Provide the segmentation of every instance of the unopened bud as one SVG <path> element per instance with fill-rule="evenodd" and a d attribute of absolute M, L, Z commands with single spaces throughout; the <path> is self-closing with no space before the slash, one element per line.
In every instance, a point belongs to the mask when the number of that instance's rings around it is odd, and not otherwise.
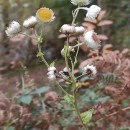
<path fill-rule="evenodd" d="M 75 52 L 74 48 L 71 46 L 69 46 L 68 53 L 69 55 L 70 53 L 71 52 Z M 65 56 L 65 51 L 64 47 L 61 51 L 61 54 L 64 58 Z"/>
<path fill-rule="evenodd" d="M 66 66 L 63 70 L 63 72 L 68 72 L 68 68 Z M 70 72 L 70 67 L 69 70 Z"/>
<path fill-rule="evenodd" d="M 85 28 L 81 26 L 77 27 L 75 27 L 76 34 L 83 34 L 85 32 Z"/>

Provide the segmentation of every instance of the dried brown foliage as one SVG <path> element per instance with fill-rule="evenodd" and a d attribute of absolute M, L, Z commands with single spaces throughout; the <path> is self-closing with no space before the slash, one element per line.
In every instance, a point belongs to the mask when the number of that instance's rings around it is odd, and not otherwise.
<path fill-rule="evenodd" d="M 127 111 L 130 111 L 130 106 L 128 106 L 125 108 L 123 108 L 122 104 L 123 100 L 128 100 L 130 96 L 130 50 L 128 49 L 124 49 L 121 51 L 117 50 L 113 51 L 111 50 L 112 46 L 111 44 L 107 44 L 109 45 L 105 45 L 102 49 L 102 54 L 98 56 L 91 58 L 91 57 L 81 63 L 79 67 L 82 67 L 88 64 L 90 64 L 94 63 L 96 66 L 98 71 L 98 75 L 94 82 L 93 80 L 90 86 L 94 86 L 95 84 L 101 80 L 105 83 L 104 86 L 104 88 L 100 91 L 103 91 L 105 94 L 110 96 L 110 99 L 103 103 L 97 104 L 95 107 L 95 115 L 94 115 L 97 121 L 101 121 L 103 120 L 106 122 L 100 127 L 96 126 L 95 128 L 98 130 L 100 128 L 106 129 L 109 125 L 106 123 L 110 122 L 116 125 L 114 129 L 119 128 L 119 126 L 129 126 L 130 122 L 128 118 L 130 117 L 130 116 Z M 117 81 L 114 81 L 112 84 L 112 80 L 114 80 L 112 76 L 104 78 L 101 77 L 101 74 L 107 74 L 108 72 L 111 73 L 117 77 Z M 94 54 L 90 53 L 89 56 L 91 56 Z"/>
<path fill-rule="evenodd" d="M 22 128 L 25 124 L 31 117 L 31 113 L 29 111 L 28 107 L 24 106 L 21 106 L 17 104 L 13 101 L 9 100 L 1 91 L 0 94 L 0 129 L 3 129 L 7 127 L 7 121 L 8 121 L 10 125 L 15 125 L 15 127 L 17 130 L 22 129 Z"/>
<path fill-rule="evenodd" d="M 50 113 L 46 111 L 46 107 L 45 109 L 44 106 L 42 110 L 39 109 L 39 112 L 36 114 L 32 112 L 35 112 L 33 109 L 33 106 L 34 107 L 38 109 L 40 104 L 36 99 L 29 105 L 19 104 L 16 101 L 14 97 L 12 100 L 11 100 L 5 96 L 1 91 L 0 93 L 0 129 L 5 130 L 6 130 L 8 126 L 12 126 L 17 130 L 22 130 L 26 128 L 27 125 L 28 127 L 28 129 L 34 128 L 37 130 L 45 129 L 46 130 L 53 128 L 54 128 L 57 130 L 58 130 L 59 125 L 57 124 L 53 124 L 55 123 L 53 120 L 58 117 L 59 119 L 57 111 L 55 109 L 54 105 L 58 100 L 57 94 L 53 91 L 48 91 L 45 95 L 45 102 L 49 108 L 53 108 L 53 109 L 52 113 L 54 112 L 55 114 L 51 114 L 51 111 Z M 29 127 L 28 125 L 29 122 Z M 8 124 L 7 122 L 8 120 Z"/>

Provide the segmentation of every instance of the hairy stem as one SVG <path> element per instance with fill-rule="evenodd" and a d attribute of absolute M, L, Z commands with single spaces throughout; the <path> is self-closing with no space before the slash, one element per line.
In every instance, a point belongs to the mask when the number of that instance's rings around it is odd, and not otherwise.
<path fill-rule="evenodd" d="M 87 73 L 83 73 L 83 74 L 75 78 L 78 79 L 83 76 L 87 75 Z"/>
<path fill-rule="evenodd" d="M 78 46 L 75 58 L 74 63 L 74 68 L 76 64 L 77 63 L 77 59 L 79 51 L 79 46 Z"/>
<path fill-rule="evenodd" d="M 77 115 L 82 124 L 82 125 L 84 128 L 84 130 L 88 130 L 87 126 L 84 124 L 80 114 L 80 112 L 78 108 L 77 102 L 76 89 L 73 90 L 74 102 L 74 106 L 76 110 Z"/>
<path fill-rule="evenodd" d="M 20 34 L 24 35 L 32 39 L 37 39 L 31 36 L 26 33 L 21 33 L 23 32 L 19 33 Z"/>
<path fill-rule="evenodd" d="M 69 36 L 67 34 L 67 50 L 65 56 L 65 63 L 70 77 L 73 83 L 74 81 L 75 83 L 75 79 L 73 77 L 69 68 L 69 63 L 68 59 L 69 47 Z"/>
<path fill-rule="evenodd" d="M 84 130 L 88 130 L 86 125 L 84 124 L 80 114 L 80 112 L 78 108 L 77 102 L 76 91 L 76 80 L 74 74 L 74 68 L 75 66 L 73 62 L 71 56 L 70 58 L 71 60 L 72 70 L 69 69 L 68 57 L 67 56 L 68 53 L 66 52 L 65 57 L 65 63 L 69 74 L 71 78 L 72 82 L 73 86 L 72 84 L 73 88 L 73 92 L 74 102 L 74 107 L 76 111 L 77 115 L 79 119 L 82 124 L 82 125 L 84 128 Z M 69 36 L 67 36 L 67 50 L 68 52 L 69 46 Z M 78 53 L 77 51 L 76 58 L 78 54 Z"/>
<path fill-rule="evenodd" d="M 44 56 L 40 56 L 40 57 L 48 69 L 49 65 L 45 59 Z M 61 87 L 63 86 L 59 86 L 61 85 L 56 81 L 57 86 L 66 94 L 69 95 L 67 92 L 68 91 L 66 91 Z M 38 49 L 40 53 L 41 51 L 41 47 L 39 42 L 38 44 Z"/>
<path fill-rule="evenodd" d="M 40 40 L 38 42 L 38 49 L 39 53 L 43 54 L 42 53 L 41 45 L 42 41 L 42 38 L 41 40 L 43 33 L 43 27 L 41 25 L 41 29 Z M 48 69 L 49 65 L 45 59 L 43 55 L 40 56 L 40 57 L 47 67 Z M 37 37 L 37 34 L 36 35 Z"/>
<path fill-rule="evenodd" d="M 74 74 L 74 66 L 75 68 L 71 55 L 70 58 L 72 69 L 72 77 L 75 84 L 76 80 Z"/>
<path fill-rule="evenodd" d="M 49 65 L 45 59 L 43 55 L 40 56 L 41 59 L 47 67 L 48 69 Z M 39 42 L 38 44 L 38 52 L 41 53 L 42 53 L 41 46 Z"/>
<path fill-rule="evenodd" d="M 59 84 L 60 83 L 56 81 L 57 86 L 67 95 L 69 95 L 69 93 L 63 89 L 63 87 Z"/>

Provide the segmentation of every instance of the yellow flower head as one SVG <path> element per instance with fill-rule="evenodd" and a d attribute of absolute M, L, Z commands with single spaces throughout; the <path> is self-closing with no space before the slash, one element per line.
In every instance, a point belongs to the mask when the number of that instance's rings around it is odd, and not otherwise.
<path fill-rule="evenodd" d="M 44 7 L 45 8 L 41 7 L 43 8 L 38 9 L 36 13 L 36 18 L 37 18 L 39 22 L 50 22 L 54 20 L 55 16 L 54 17 L 54 13 L 51 9 Z"/>

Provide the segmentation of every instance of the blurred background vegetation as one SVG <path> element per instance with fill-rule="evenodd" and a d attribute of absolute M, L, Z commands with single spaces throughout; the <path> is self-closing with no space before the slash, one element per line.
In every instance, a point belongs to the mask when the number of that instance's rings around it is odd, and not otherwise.
<path fill-rule="evenodd" d="M 107 16 L 114 21 L 114 23 L 112 27 L 110 29 L 111 31 L 110 36 L 111 42 L 115 45 L 113 46 L 119 49 L 123 49 L 122 48 L 126 47 L 130 48 L 130 23 L 129 25 L 130 21 L 130 1 L 128 0 L 113 0 L 115 1 L 109 0 L 105 0 L 105 6 L 107 10 L 109 15 Z"/>
<path fill-rule="evenodd" d="M 45 41 L 43 46 L 43 50 L 47 59 L 55 59 L 60 57 L 60 51 L 63 46 L 63 40 L 59 40 L 59 39 L 55 37 L 58 37 L 59 33 L 58 31 L 62 24 L 66 23 L 70 23 L 72 19 L 71 11 L 75 8 L 70 2 L 70 0 L 32 0 L 34 1 L 26 0 L 0 0 L 0 54 L 0 66 L 6 66 L 6 64 L 13 62 L 19 61 L 20 60 L 25 61 L 28 65 L 27 61 L 31 62 L 32 65 L 37 63 L 32 61 L 34 61 L 35 57 L 37 47 L 32 45 L 30 39 L 19 40 L 17 39 L 13 40 L 13 41 L 9 40 L 5 34 L 5 30 L 6 28 L 12 20 L 15 20 L 21 23 L 27 18 L 32 15 L 35 15 L 37 9 L 44 6 L 51 8 L 54 10 L 56 16 L 56 20 L 52 23 L 46 28 L 45 27 L 46 36 L 44 39 Z M 109 36 L 109 40 L 105 41 L 105 43 L 112 43 L 114 47 L 114 49 L 118 49 L 121 50 L 126 47 L 130 48 L 130 24 L 129 26 L 130 20 L 130 1 L 128 0 L 113 0 L 115 1 L 109 0 L 92 0 L 90 4 L 98 4 L 102 9 L 107 11 L 105 18 L 107 18 L 113 21 L 114 22 L 111 26 L 107 27 L 102 27 L 100 30 L 101 33 L 104 33 Z M 81 25 L 85 16 L 85 12 L 82 11 L 78 17 L 79 25 Z M 14 44 L 14 41 L 15 41 L 16 44 Z"/>
<path fill-rule="evenodd" d="M 61 58 L 60 52 L 63 47 L 65 39 L 58 39 L 59 34 L 59 30 L 62 25 L 71 23 L 72 19 L 71 11 L 76 8 L 70 2 L 70 0 L 0 0 L 0 91 L 7 93 L 7 96 L 11 97 L 12 102 L 12 94 L 15 98 L 16 94 L 15 93 L 21 94 L 21 90 L 19 89 L 24 83 L 27 91 L 23 91 L 23 97 L 29 95 L 32 90 L 30 92 L 30 89 L 41 87 L 38 92 L 45 91 L 48 86 L 40 87 L 48 81 L 45 75 L 47 70 L 43 66 L 39 66 L 40 62 L 42 64 L 36 56 L 37 52 L 37 47 L 35 41 L 31 40 L 31 39 L 24 36 L 18 36 L 10 39 L 5 35 L 5 30 L 11 21 L 15 20 L 22 24 L 25 19 L 33 15 L 35 16 L 36 11 L 41 7 L 47 7 L 52 9 L 55 13 L 56 19 L 44 28 L 45 35 L 44 40 L 42 47 L 46 60 L 58 59 L 57 64 L 57 70 L 62 70 L 64 66 L 63 61 L 58 58 Z M 112 44 L 115 51 L 110 52 L 105 58 L 103 62 L 99 63 L 97 68 L 102 75 L 97 78 L 102 78 L 101 82 L 98 80 L 94 82 L 85 82 L 91 85 L 83 85 L 79 95 L 81 95 L 79 102 L 80 106 L 88 109 L 88 106 L 96 104 L 108 100 L 105 104 L 99 104 L 96 109 L 102 111 L 101 115 L 106 111 L 113 109 L 113 113 L 117 109 L 121 114 L 117 114 L 116 119 L 111 118 L 111 124 L 106 120 L 103 125 L 104 129 L 113 130 L 116 126 L 113 125 L 113 121 L 118 126 L 117 122 L 121 123 L 118 125 L 123 126 L 118 130 L 127 130 L 130 128 L 124 126 L 130 124 L 129 120 L 130 114 L 122 114 L 121 107 L 128 107 L 130 100 L 129 93 L 130 89 L 130 82 L 128 85 L 127 81 L 129 81 L 130 77 L 129 71 L 130 69 L 129 65 L 130 65 L 129 59 L 130 55 L 127 56 L 126 53 L 130 51 L 126 49 L 126 50 L 121 53 L 116 50 L 123 50 L 123 48 L 130 48 L 130 0 L 91 0 L 91 4 L 98 4 L 101 8 L 107 12 L 103 18 L 103 20 L 112 20 L 114 24 L 107 26 L 96 26 L 96 32 L 110 37 L 101 43 L 104 44 L 108 44 L 108 46 Z M 40 111 L 39 102 L 31 103 L 32 97 L 30 102 L 24 102 L 21 106 L 25 111 L 29 109 L 28 114 L 33 113 L 35 116 L 30 120 L 29 124 L 25 125 L 27 128 L 24 129 L 28 130 L 28 125 L 32 124 L 33 125 L 37 124 L 39 128 L 46 126 L 47 122 L 42 118 Z M 114 68 L 119 65 L 123 67 L 119 70 L 119 74 L 117 74 L 123 83 L 124 84 L 116 84 L 113 80 L 117 78 L 114 73 Z M 78 23 L 76 24 L 81 25 L 84 21 L 85 15 L 85 11 L 80 11 L 77 19 Z M 88 54 L 81 51 L 79 61 L 79 63 L 85 62 L 87 63 Z M 63 107 L 58 104 L 55 109 L 63 113 L 70 118 L 70 112 L 69 114 L 64 111 Z M 73 121 L 70 119 L 66 121 L 59 117 L 59 121 L 63 128 L 64 123 L 68 124 Z M 53 114 L 51 114 L 55 120 L 53 121 L 57 123 L 57 116 L 55 119 L 53 115 L 55 111 L 50 111 L 47 113 L 43 113 L 43 117 L 48 118 L 47 114 L 52 112 Z M 10 108 L 8 105 L 13 104 L 6 102 L 9 104 L 4 106 L 6 107 L 8 113 Z M 50 102 L 50 98 L 46 93 L 45 97 L 45 101 L 49 100 Z M 77 128 L 69 128 L 67 130 L 74 130 Z M 50 95 L 56 95 L 55 92 L 48 94 Z M 27 98 L 22 99 L 20 94 L 19 99 L 25 100 Z M 20 128 L 18 123 L 16 121 L 16 126 Z M 113 84 L 108 84 L 108 81 L 113 82 Z M 100 129 L 100 123 L 94 126 L 99 125 L 98 130 Z M 40 123 L 38 121 L 42 119 L 44 120 Z M 27 66 L 27 71 L 23 66 Z M 24 104 L 28 104 L 28 109 Z M 66 90 L 70 87 L 65 86 Z M 8 118 L 8 115 L 2 117 Z M 88 102 L 87 106 L 84 102 Z M 38 112 L 39 117 L 36 117 Z M 21 122 L 20 123 L 26 119 L 25 117 Z M 93 121 L 95 124 L 95 117 Z M 118 94 L 121 90 L 122 93 Z M 53 100 L 55 100 L 55 96 L 54 96 Z M 109 100 L 109 96 L 112 98 Z M 84 77 L 83 81 L 86 80 Z M 24 81 L 23 74 L 25 78 Z M 54 88 L 58 91 L 56 87 Z M 41 101 L 41 96 L 39 101 Z M 7 122 L 9 124 L 7 119 L 6 123 Z M 93 88 L 90 86 L 94 86 Z M 2 95 L 0 92 L 0 96 Z M 45 102 L 49 104 L 49 102 Z"/>

